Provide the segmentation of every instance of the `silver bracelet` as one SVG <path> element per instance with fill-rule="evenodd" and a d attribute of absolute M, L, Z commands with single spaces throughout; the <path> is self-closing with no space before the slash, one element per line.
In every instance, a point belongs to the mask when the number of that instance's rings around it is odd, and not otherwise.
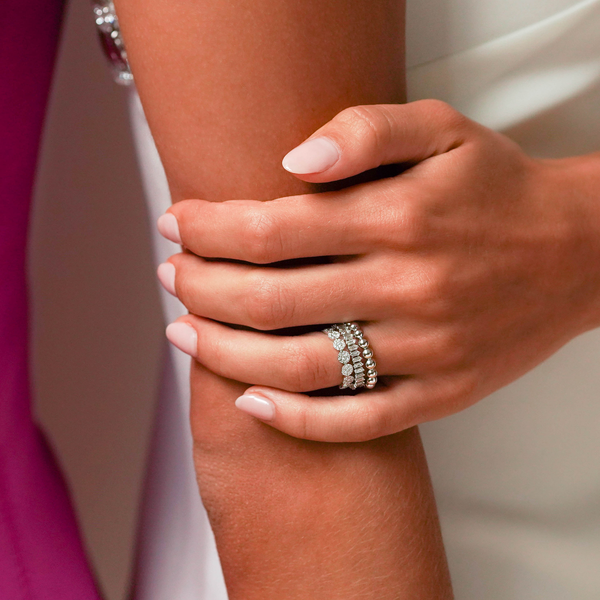
<path fill-rule="evenodd" d="M 122 85 L 132 85 L 133 79 L 124 43 L 122 37 L 114 5 L 112 0 L 95 0 L 93 3 L 93 9 L 95 21 L 104 53 L 111 67 L 115 81 Z"/>

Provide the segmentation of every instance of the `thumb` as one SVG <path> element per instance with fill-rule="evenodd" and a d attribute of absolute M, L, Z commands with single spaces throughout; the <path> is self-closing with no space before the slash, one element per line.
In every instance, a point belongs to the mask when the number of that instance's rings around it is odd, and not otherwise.
<path fill-rule="evenodd" d="M 282 161 L 283 167 L 303 180 L 311 182 L 327 182 L 348 178 L 385 164 L 406 163 L 417 163 L 436 155 L 442 154 L 461 145 L 475 127 L 474 123 L 445 103 L 437 100 L 424 100 L 402 105 L 372 105 L 351 107 L 342 111 L 317 131 L 306 141 L 289 152 Z"/>

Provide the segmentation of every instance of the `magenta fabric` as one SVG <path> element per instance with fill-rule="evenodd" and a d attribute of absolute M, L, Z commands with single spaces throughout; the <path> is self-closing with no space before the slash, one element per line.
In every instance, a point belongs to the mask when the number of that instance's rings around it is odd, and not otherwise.
<path fill-rule="evenodd" d="M 28 317 L 26 275 L 26 246 L 29 211 L 39 144 L 60 27 L 62 0 L 2 0 L 0 7 L 0 346 L 0 600 L 98 600 L 99 596 L 85 556 L 65 486 L 43 437 L 32 420 L 28 379 Z"/>

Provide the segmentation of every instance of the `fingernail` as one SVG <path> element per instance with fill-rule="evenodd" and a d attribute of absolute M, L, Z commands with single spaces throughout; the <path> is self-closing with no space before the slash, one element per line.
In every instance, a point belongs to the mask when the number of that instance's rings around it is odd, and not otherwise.
<path fill-rule="evenodd" d="M 284 158 L 282 162 L 283 167 L 289 172 L 296 174 L 320 173 L 332 167 L 340 158 L 340 153 L 336 145 L 329 139 L 325 137 L 319 137 L 306 141 L 288 153 Z"/>
<path fill-rule="evenodd" d="M 167 326 L 166 331 L 166 336 L 169 341 L 180 350 L 193 357 L 196 357 L 197 353 L 197 333 L 193 327 L 185 323 L 180 323 L 176 322 Z"/>
<path fill-rule="evenodd" d="M 275 407 L 274 403 L 259 394 L 253 393 L 241 395 L 235 402 L 235 406 L 242 411 L 261 420 L 268 421 L 274 420 L 275 412 Z"/>
<path fill-rule="evenodd" d="M 167 239 L 178 244 L 183 244 L 180 235 L 178 223 L 176 217 L 170 213 L 165 213 L 157 220 L 157 227 L 160 234 Z"/>
<path fill-rule="evenodd" d="M 174 296 L 176 296 L 175 283 L 175 268 L 173 264 L 166 262 L 159 265 L 157 269 L 157 275 L 159 280 L 161 284 L 168 292 Z"/>

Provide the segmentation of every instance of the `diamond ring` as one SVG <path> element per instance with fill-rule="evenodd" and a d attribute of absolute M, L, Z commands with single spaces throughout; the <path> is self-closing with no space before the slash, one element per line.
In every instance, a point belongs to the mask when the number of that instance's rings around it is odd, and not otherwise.
<path fill-rule="evenodd" d="M 342 366 L 341 370 L 343 379 L 339 389 L 356 389 L 362 387 L 370 389 L 374 388 L 377 382 L 377 372 L 373 352 L 361 329 L 355 322 L 332 324 L 323 331 L 332 341 L 334 349 L 338 352 L 338 360 Z"/>

